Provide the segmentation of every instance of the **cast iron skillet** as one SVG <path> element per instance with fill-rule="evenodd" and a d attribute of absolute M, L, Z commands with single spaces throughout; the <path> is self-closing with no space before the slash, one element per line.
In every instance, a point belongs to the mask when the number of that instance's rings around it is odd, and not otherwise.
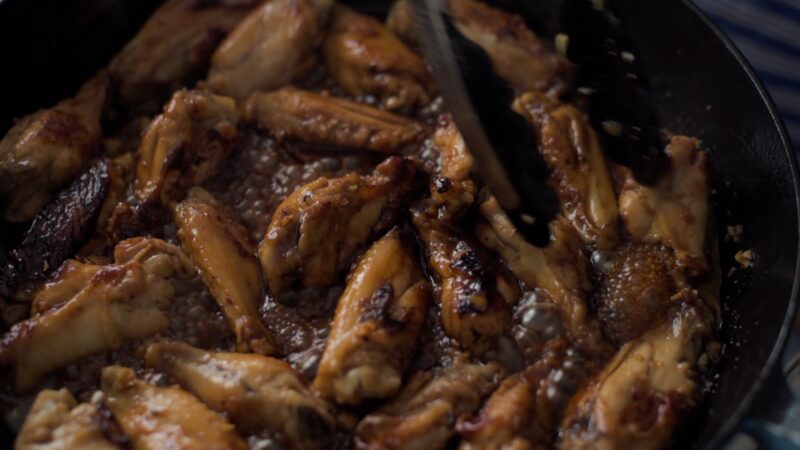
<path fill-rule="evenodd" d="M 778 363 L 797 306 L 798 254 L 798 173 L 796 157 L 772 102 L 741 55 L 723 35 L 686 0 L 660 1 L 620 0 L 613 3 L 617 13 L 623 18 L 652 84 L 662 126 L 676 133 L 700 137 L 712 154 L 715 210 L 721 254 L 723 322 L 719 337 L 724 344 L 724 357 L 718 367 L 718 377 L 678 444 L 679 448 L 719 448 L 744 423 L 779 418 L 790 398 Z M 49 105 L 71 94 L 129 39 L 159 0 L 0 0 L 0 133 L 5 133 L 12 119 Z M 758 258 L 755 267 L 725 276 L 735 264 L 733 256 L 738 249 L 753 249 Z M 738 245 L 725 240 L 726 225 L 744 225 L 743 239 Z M 552 36 L 558 29 L 544 19 L 537 24 L 540 32 Z M 377 14 L 385 13 L 385 3 L 360 3 Z M 0 446 L 11 446 L 12 435 L 5 429 Z"/>

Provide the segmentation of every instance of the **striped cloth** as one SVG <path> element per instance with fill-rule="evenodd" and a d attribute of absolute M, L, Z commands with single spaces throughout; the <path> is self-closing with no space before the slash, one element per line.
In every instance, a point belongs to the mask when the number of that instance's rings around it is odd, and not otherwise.
<path fill-rule="evenodd" d="M 800 151 L 800 0 L 693 0 L 715 22 L 716 22 L 738 47 L 753 66 L 761 80 L 765 83 L 785 122 L 796 148 Z"/>

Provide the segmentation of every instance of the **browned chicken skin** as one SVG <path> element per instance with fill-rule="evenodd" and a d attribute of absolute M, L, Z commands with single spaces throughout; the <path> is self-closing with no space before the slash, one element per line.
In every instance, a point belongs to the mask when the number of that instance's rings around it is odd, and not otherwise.
<path fill-rule="evenodd" d="M 465 36 L 483 48 L 491 59 L 495 71 L 515 88 L 520 91 L 536 90 L 556 96 L 563 94 L 569 86 L 571 77 L 571 66 L 568 60 L 547 47 L 525 24 L 523 18 L 489 6 L 485 3 L 475 0 L 448 0 L 447 4 L 456 26 Z"/>
<path fill-rule="evenodd" d="M 226 36 L 260 0 L 168 0 L 154 13 L 137 34 L 114 58 L 109 65 L 109 71 L 117 82 L 121 103 L 133 112 L 155 113 L 161 108 L 163 102 L 177 89 L 188 86 L 194 79 L 201 78 L 208 67 L 213 52 Z"/>
<path fill-rule="evenodd" d="M 250 240 L 249 234 L 211 195 L 199 188 L 195 188 L 187 199 L 175 206 L 175 220 L 182 245 L 195 263 L 204 282 L 214 296 L 236 337 L 236 349 L 243 352 L 252 351 L 263 354 L 278 353 L 277 344 L 258 317 L 258 307 L 263 298 L 262 279 L 258 261 L 254 255 L 255 246 Z"/>
<path fill-rule="evenodd" d="M 115 262 L 98 269 L 88 282 L 79 290 L 73 285 L 68 291 L 75 294 L 60 304 L 15 325 L 0 341 L 0 363 L 15 365 L 16 389 L 22 393 L 34 387 L 43 375 L 87 355 L 118 348 L 125 340 L 140 339 L 165 330 L 170 323 L 166 313 L 174 293 L 171 280 L 173 275 L 187 277 L 194 273 L 193 265 L 179 249 L 158 239 L 136 238 L 120 242 L 115 249 Z M 82 279 L 86 276 L 77 270 L 73 275 Z M 69 284 L 62 280 L 62 286 Z"/>
<path fill-rule="evenodd" d="M 59 190 L 79 175 L 88 162 L 96 153 L 102 141 L 101 116 L 108 97 L 108 75 L 102 72 L 83 86 L 74 98 L 64 100 L 52 108 L 39 111 L 23 118 L 14 125 L 0 142 L 0 214 L 4 221 L 22 223 L 30 221 L 37 215 Z"/>
<path fill-rule="evenodd" d="M 663 244 L 674 249 L 679 262 L 691 275 L 698 275 L 708 270 L 708 262 L 705 252 L 705 239 L 709 208 L 708 199 L 710 194 L 709 171 L 709 158 L 707 153 L 701 150 L 699 140 L 681 136 L 673 136 L 666 149 L 671 164 L 669 172 L 662 178 L 657 186 L 651 188 L 638 184 L 629 173 L 626 178 L 619 199 L 620 213 L 627 232 L 635 239 Z"/>
<path fill-rule="evenodd" d="M 213 91 L 242 101 L 253 91 L 266 91 L 283 86 L 312 68 L 316 62 L 316 50 L 323 38 L 323 30 L 332 0 L 268 0 L 248 15 L 230 34 L 213 55 L 207 83 Z"/>
<path fill-rule="evenodd" d="M 398 220 L 403 208 L 408 205 L 408 197 L 416 190 L 418 169 L 411 160 L 393 156 L 378 166 L 372 174 L 364 176 L 353 174 L 334 179 L 320 178 L 299 188 L 279 205 L 259 247 L 258 253 L 263 271 L 272 294 L 278 298 L 294 283 L 312 287 L 331 286 L 350 264 L 355 253 L 365 245 L 369 237 L 387 230 Z"/>
<path fill-rule="evenodd" d="M 100 413 L 97 405 L 84 403 L 78 404 L 74 397 L 65 388 L 58 391 L 50 390 L 43 390 L 38 394 L 14 443 L 14 450 L 114 450 L 120 448 L 106 439 L 100 424 Z"/>
<path fill-rule="evenodd" d="M 313 395 L 304 385 L 298 374 L 285 362 L 260 355 L 203 351 L 179 342 L 164 342 L 150 345 L 145 358 L 148 365 L 164 371 L 208 405 L 216 410 L 226 412 L 234 423 L 244 431 L 257 433 L 266 430 L 279 435 L 290 448 L 301 450 L 325 449 L 330 447 L 335 421 L 326 403 Z"/>
<path fill-rule="evenodd" d="M 369 248 L 349 276 L 349 282 L 339 301 L 332 326 L 314 383 L 315 387 L 324 397 L 334 399 L 337 403 L 356 404 L 367 398 L 389 398 L 399 391 L 405 370 L 414 352 L 419 334 L 424 321 L 430 292 L 414 254 L 409 251 L 415 244 L 411 236 L 402 235 L 396 228 Z"/>
<path fill-rule="evenodd" d="M 160 208 L 183 198 L 190 187 L 200 183 L 215 173 L 236 144 L 238 136 L 236 128 L 239 118 L 235 103 L 232 99 L 194 90 L 180 90 L 175 93 L 162 114 L 151 123 L 143 137 L 138 150 L 138 159 L 133 186 L 136 204 L 120 203 L 113 214 L 110 226 L 118 238 L 139 234 L 165 220 Z"/>
<path fill-rule="evenodd" d="M 269 93 L 255 93 L 245 102 L 243 116 L 247 122 L 256 124 L 280 139 L 289 138 L 312 144 L 370 151 L 393 154 L 422 143 L 427 134 L 426 126 L 412 119 L 406 118 L 360 103 L 292 88 L 285 88 Z"/>
<path fill-rule="evenodd" d="M 420 372 L 411 376 L 398 397 L 383 406 L 363 419 L 356 430 L 356 448 L 360 450 L 390 450 L 394 449 L 419 450 L 441 450 L 455 433 L 454 426 L 457 419 L 477 411 L 483 400 L 495 387 L 501 374 L 499 367 L 494 363 L 483 365 L 457 361 L 451 366 L 436 374 L 429 372 Z"/>
<path fill-rule="evenodd" d="M 531 122 L 537 133 L 539 150 L 551 169 L 550 180 L 558 195 L 564 214 L 579 233 L 584 242 L 603 249 L 613 248 L 618 239 L 618 211 L 615 194 L 607 165 L 596 134 L 591 127 L 585 114 L 571 105 L 560 105 L 554 100 L 540 93 L 528 92 L 517 98 L 513 108 Z"/>
<path fill-rule="evenodd" d="M 106 397 L 105 404 L 111 411 L 122 430 L 131 441 L 132 447 L 136 450 L 180 449 L 185 450 L 245 450 L 249 447 L 235 431 L 234 426 L 229 423 L 219 414 L 211 410 L 196 398 L 178 386 L 158 387 L 137 379 L 133 370 L 125 367 L 117 366 L 109 366 L 102 370 L 101 385 Z"/>
<path fill-rule="evenodd" d="M 376 97 L 384 108 L 390 110 L 412 110 L 430 102 L 433 89 L 432 79 L 422 58 L 406 47 L 404 43 L 376 19 L 357 13 L 348 8 L 340 6 L 334 9 L 330 33 L 323 47 L 323 53 L 328 70 L 339 85 L 349 94 L 357 97 L 369 95 Z"/>

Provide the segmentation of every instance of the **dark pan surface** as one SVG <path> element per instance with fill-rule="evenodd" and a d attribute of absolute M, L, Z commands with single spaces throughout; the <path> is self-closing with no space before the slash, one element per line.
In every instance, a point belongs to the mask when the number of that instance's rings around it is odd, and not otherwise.
<path fill-rule="evenodd" d="M 623 0 L 617 2 L 622 17 L 637 17 L 627 25 L 650 77 L 663 125 L 670 131 L 699 137 L 711 151 L 714 170 L 716 226 L 721 245 L 723 324 L 720 334 L 725 347 L 716 384 L 711 388 L 704 406 L 683 440 L 696 448 L 716 448 L 743 418 L 778 358 L 795 309 L 798 260 L 798 198 L 796 161 L 782 125 L 767 95 L 737 51 L 688 2 Z M 131 36 L 158 0 L 0 0 L 0 97 L 0 134 L 11 125 L 11 119 L 51 104 L 71 94 Z M 739 249 L 754 249 L 758 259 L 756 267 L 725 276 L 735 264 L 733 254 Z M 725 241 L 726 225 L 744 224 L 744 238 L 738 245 Z"/>

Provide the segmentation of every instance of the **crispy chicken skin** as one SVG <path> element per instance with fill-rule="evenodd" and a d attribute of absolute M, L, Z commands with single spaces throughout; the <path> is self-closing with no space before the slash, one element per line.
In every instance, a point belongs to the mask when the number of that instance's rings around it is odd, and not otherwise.
<path fill-rule="evenodd" d="M 376 97 L 384 109 L 408 111 L 427 104 L 431 101 L 433 89 L 432 79 L 422 58 L 410 50 L 403 42 L 376 19 L 358 13 L 344 6 L 335 7 L 329 34 L 323 46 L 323 54 L 328 70 L 339 85 L 349 94 L 357 97 L 369 95 Z"/>
<path fill-rule="evenodd" d="M 257 433 L 265 430 L 283 437 L 283 442 L 290 448 L 301 450 L 322 449 L 329 448 L 336 423 L 328 405 L 313 394 L 305 387 L 299 375 L 285 362 L 261 355 L 204 351 L 179 342 L 160 342 L 149 346 L 145 358 L 147 365 L 165 372 L 205 403 L 215 410 L 227 413 L 231 420 L 244 432 Z"/>
<path fill-rule="evenodd" d="M 169 323 L 166 313 L 174 292 L 171 280 L 173 276 L 187 277 L 195 272 L 191 262 L 178 248 L 157 239 L 135 238 L 119 243 L 115 250 L 115 263 L 100 268 L 83 287 L 61 305 L 45 311 L 15 325 L 0 341 L 0 363 L 15 366 L 17 392 L 26 392 L 33 388 L 42 376 L 54 369 L 64 366 L 82 357 L 107 350 L 119 348 L 123 341 L 143 338 L 165 330 Z M 80 271 L 75 271 L 75 277 L 85 277 Z"/>
<path fill-rule="evenodd" d="M 663 244 L 674 249 L 679 262 L 691 275 L 698 275 L 708 270 L 708 261 L 705 254 L 705 241 L 707 221 L 709 212 L 708 200 L 710 193 L 709 173 L 710 165 L 708 154 L 700 149 L 700 143 L 695 139 L 682 136 L 673 136 L 665 150 L 672 166 L 655 187 L 646 187 L 636 182 L 629 172 L 626 176 L 619 199 L 620 213 L 627 232 L 635 239 Z"/>
<path fill-rule="evenodd" d="M 591 287 L 587 273 L 587 258 L 582 249 L 579 236 L 563 217 L 557 218 L 551 225 L 551 241 L 547 247 L 540 248 L 528 243 L 514 227 L 495 199 L 490 197 L 480 205 L 480 211 L 487 222 L 478 222 L 476 229 L 476 233 L 484 244 L 498 253 L 514 274 L 532 288 L 539 288 L 548 293 L 552 300 L 559 308 L 571 334 L 576 339 L 587 334 L 594 335 L 595 331 L 590 319 L 585 297 Z"/>
<path fill-rule="evenodd" d="M 119 448 L 107 440 L 104 436 L 98 420 L 99 412 L 96 405 L 84 403 L 78 404 L 74 397 L 65 388 L 58 391 L 52 390 L 43 390 L 38 394 L 24 423 L 16 438 L 14 446 L 14 450 L 114 450 Z"/>
<path fill-rule="evenodd" d="M 591 127 L 585 114 L 573 106 L 559 104 L 554 100 L 538 92 L 528 92 L 517 98 L 513 106 L 515 110 L 529 120 L 536 131 L 539 150 L 550 168 L 550 182 L 557 192 L 564 214 L 579 233 L 585 243 L 604 249 L 613 248 L 618 239 L 618 210 L 616 197 L 607 165 L 596 134 Z"/>
<path fill-rule="evenodd" d="M 554 383 L 548 379 L 560 367 L 564 353 L 564 345 L 559 345 L 547 351 L 536 363 L 529 366 L 519 373 L 505 379 L 492 394 L 475 417 L 459 421 L 457 429 L 462 438 L 459 450 L 521 450 L 539 448 L 546 448 L 551 445 L 558 423 L 557 412 L 548 390 L 552 391 Z"/>
<path fill-rule="evenodd" d="M 492 62 L 495 72 L 519 91 L 535 90 L 558 96 L 566 92 L 571 80 L 571 65 L 568 60 L 549 48 L 527 27 L 521 17 L 507 13 L 476 0 L 447 0 L 449 10 L 459 31 L 486 51 Z"/>
<path fill-rule="evenodd" d="M 239 117 L 235 102 L 229 98 L 194 90 L 179 90 L 174 95 L 161 114 L 151 123 L 143 137 L 138 150 L 138 159 L 133 186 L 136 204 L 119 203 L 112 216 L 110 226 L 116 236 L 122 238 L 137 235 L 163 220 L 160 208 L 176 201 L 182 200 L 189 188 L 202 182 L 214 174 L 237 143 L 238 134 L 236 128 Z"/>
<path fill-rule="evenodd" d="M 258 250 L 261 266 L 272 294 L 278 298 L 291 286 L 297 284 L 313 287 L 324 287 L 333 284 L 350 264 L 355 253 L 365 246 L 369 238 L 387 230 L 396 222 L 408 204 L 410 195 L 417 190 L 419 170 L 412 160 L 392 156 L 382 163 L 369 175 L 350 174 L 343 177 L 330 179 L 322 177 L 299 188 L 278 206 Z"/>
<path fill-rule="evenodd" d="M 61 188 L 65 186 L 78 176 L 88 162 L 96 153 L 102 141 L 101 116 L 108 97 L 109 86 L 107 74 L 102 72 L 82 86 L 75 97 L 62 101 L 52 108 L 39 111 L 20 119 L 0 141 L 0 214 L 5 221 L 19 223 L 28 222 L 36 216 Z"/>
<path fill-rule="evenodd" d="M 204 282 L 216 300 L 236 337 L 236 349 L 242 352 L 253 351 L 263 354 L 277 353 L 277 346 L 273 338 L 259 318 L 258 307 L 263 298 L 262 278 L 258 261 L 254 255 L 256 246 L 250 241 L 249 232 L 207 192 L 199 188 L 194 188 L 187 199 L 176 205 L 174 212 L 175 220 L 182 246 L 193 260 Z"/>
<path fill-rule="evenodd" d="M 133 370 L 122 366 L 109 366 L 103 369 L 101 376 L 101 387 L 106 396 L 105 404 L 110 410 L 135 450 L 152 450 L 171 449 L 194 450 L 245 450 L 249 447 L 236 433 L 233 425 L 229 423 L 219 414 L 211 410 L 195 397 L 177 386 L 158 387 L 137 379 Z"/>
<path fill-rule="evenodd" d="M 211 66 L 208 77 L 208 86 L 215 92 L 241 100 L 254 91 L 267 91 L 283 86 L 312 68 L 316 62 L 316 50 L 323 38 L 323 31 L 331 0 L 270 0 L 264 2 L 247 16 L 230 34 L 216 50 L 211 60 Z"/>
<path fill-rule="evenodd" d="M 558 449 L 597 449 L 602 450 L 621 449 L 630 450 L 664 448 L 669 442 L 675 429 L 687 415 L 696 401 L 697 384 L 696 365 L 704 344 L 711 333 L 707 314 L 694 293 L 685 290 L 683 302 L 672 310 L 661 324 L 622 347 L 610 362 L 573 400 L 559 432 Z"/>
<path fill-rule="evenodd" d="M 360 450 L 390 450 L 394 449 L 421 450 L 432 450 L 443 449 L 455 432 L 454 426 L 457 419 L 468 415 L 478 410 L 484 398 L 492 392 L 502 374 L 499 366 L 494 363 L 484 364 L 470 364 L 459 359 L 451 366 L 435 374 L 431 372 L 418 372 L 411 376 L 397 397 L 363 419 L 356 429 L 355 447 Z"/>
<path fill-rule="evenodd" d="M 250 123 L 254 123 L 267 130 L 279 139 L 294 139 L 313 144 L 393 154 L 420 144 L 427 135 L 427 128 L 420 122 L 390 113 L 362 103 L 287 87 L 273 92 L 265 93 L 253 93 L 245 103 L 243 109 L 243 118 Z"/>
<path fill-rule="evenodd" d="M 411 249 L 416 245 L 412 238 L 394 229 L 368 249 L 349 276 L 348 284 L 339 301 L 314 384 L 315 388 L 325 397 L 344 404 L 356 404 L 367 398 L 385 398 L 393 396 L 399 391 L 405 369 L 414 353 L 419 333 L 424 322 L 430 293 L 428 284 Z"/>
<path fill-rule="evenodd" d="M 109 71 L 117 82 L 120 101 L 130 112 L 156 113 L 173 91 L 189 85 L 195 79 L 202 78 L 214 51 L 226 36 L 260 0 L 168 0 L 154 13 L 131 41 L 111 61 Z"/>

